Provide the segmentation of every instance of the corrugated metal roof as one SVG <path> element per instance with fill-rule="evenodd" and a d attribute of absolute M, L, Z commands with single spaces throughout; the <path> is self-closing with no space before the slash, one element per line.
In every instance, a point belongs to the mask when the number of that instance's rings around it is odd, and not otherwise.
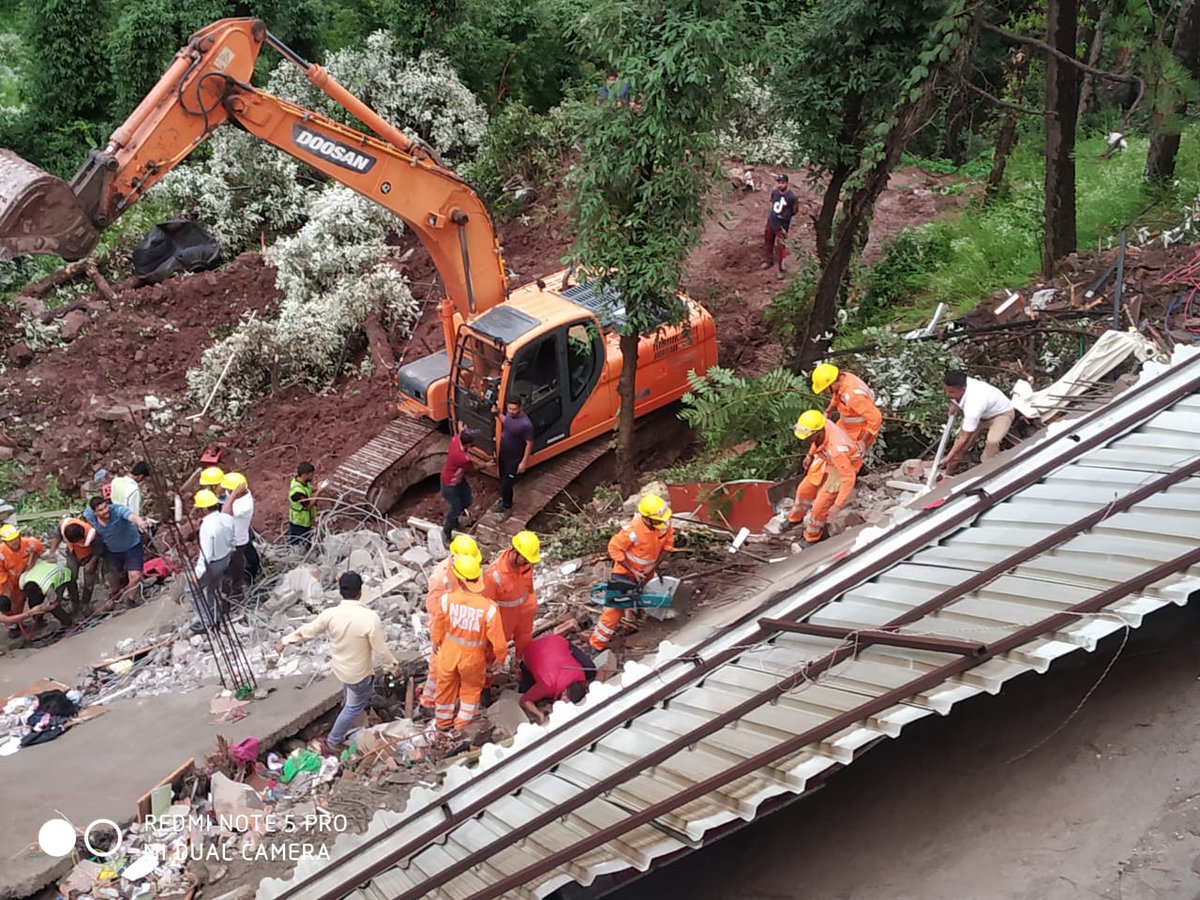
<path fill-rule="evenodd" d="M 627 663 L 620 685 L 594 685 L 583 708 L 556 705 L 550 730 L 524 725 L 510 748 L 488 747 L 477 772 L 454 766 L 441 789 L 414 791 L 405 814 L 380 813 L 368 837 L 352 841 L 368 849 L 338 864 L 300 864 L 294 883 L 265 882 L 258 896 L 390 898 L 428 894 L 443 897 L 493 896 L 506 879 L 522 882 L 505 895 L 541 897 L 572 881 L 585 886 L 611 871 L 648 868 L 657 859 L 696 846 L 715 828 L 757 816 L 761 804 L 783 794 L 799 794 L 834 766 L 851 762 L 877 739 L 897 736 L 904 725 L 983 692 L 997 693 L 1008 680 L 1027 671 L 1045 672 L 1053 660 L 1127 627 L 1168 603 L 1183 604 L 1197 585 L 1200 485 L 1195 478 L 1200 434 L 1200 357 L 1195 357 L 1050 438 L 833 566 L 770 599 L 757 615 L 857 631 L 889 625 L 901 635 L 947 638 L 1004 652 L 977 661 L 966 651 L 911 649 L 847 637 L 762 631 L 756 615 L 689 651 L 665 646 L 653 668 Z M 965 594 L 957 587 L 1090 515 L 1100 520 L 1091 528 L 1061 539 Z M 674 679 L 682 685 L 643 710 L 659 686 Z M 1099 597 L 1101 609 L 1048 620 Z M 1166 473 L 1189 473 L 1164 490 L 1156 489 Z M 357 889 L 337 886 L 358 884 L 386 862 L 397 862 Z M 733 722 L 715 728 L 720 715 L 736 710 Z M 1146 497 L 1121 503 L 1140 488 Z M 472 865 L 446 879 L 449 869 Z M 643 766 L 650 753 L 664 758 Z"/>

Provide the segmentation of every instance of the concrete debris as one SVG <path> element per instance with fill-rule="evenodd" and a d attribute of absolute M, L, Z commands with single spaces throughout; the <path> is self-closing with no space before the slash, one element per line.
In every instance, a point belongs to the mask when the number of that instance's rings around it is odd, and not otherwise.
<path fill-rule="evenodd" d="M 265 814 L 265 805 L 263 800 L 255 790 L 248 784 L 236 782 L 219 772 L 214 772 L 211 779 L 211 793 L 213 809 L 218 818 L 230 821 L 249 821 Z"/>
<path fill-rule="evenodd" d="M 426 534 L 427 549 L 434 559 L 440 560 L 445 558 L 448 554 L 448 550 L 446 546 L 443 533 L 439 530 L 431 529 Z"/>
<path fill-rule="evenodd" d="M 423 569 L 427 568 L 435 561 L 433 555 L 425 547 L 419 546 L 413 546 L 401 555 L 401 560 L 405 563 Z"/>
<path fill-rule="evenodd" d="M 404 528 L 393 528 L 387 532 L 387 539 L 392 548 L 397 552 L 402 552 L 412 546 L 415 542 L 414 536 L 411 530 Z"/>
<path fill-rule="evenodd" d="M 501 739 L 515 735 L 517 730 L 520 725 L 529 721 L 527 716 L 520 704 L 519 696 L 514 692 L 506 691 L 492 705 L 487 708 L 486 715 L 499 733 L 497 737 Z"/>

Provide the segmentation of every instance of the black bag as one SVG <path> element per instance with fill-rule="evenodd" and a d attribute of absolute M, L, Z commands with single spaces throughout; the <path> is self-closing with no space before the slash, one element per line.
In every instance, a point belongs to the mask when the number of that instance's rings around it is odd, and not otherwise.
<path fill-rule="evenodd" d="M 145 283 L 159 283 L 178 271 L 197 272 L 217 267 L 220 257 L 220 248 L 216 241 L 199 225 L 192 220 L 177 218 L 158 224 L 150 231 L 133 252 L 132 259 L 134 270 Z"/>

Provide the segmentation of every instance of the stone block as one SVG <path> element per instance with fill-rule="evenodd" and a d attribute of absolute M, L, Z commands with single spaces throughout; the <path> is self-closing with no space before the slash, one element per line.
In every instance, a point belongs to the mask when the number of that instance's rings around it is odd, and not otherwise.
<path fill-rule="evenodd" d="M 433 529 L 426 532 L 426 539 L 427 549 L 433 558 L 439 560 L 445 558 L 448 553 L 443 534 L 440 530 Z"/>
<path fill-rule="evenodd" d="M 366 549 L 359 548 L 351 551 L 344 565 L 344 570 L 356 572 L 361 576 L 367 576 L 379 570 L 379 558 Z"/>
<path fill-rule="evenodd" d="M 412 547 L 403 553 L 400 558 L 402 562 L 416 567 L 423 568 L 430 566 L 434 561 L 434 557 L 427 548 L 418 545 Z"/>
<path fill-rule="evenodd" d="M 387 540 L 397 552 L 402 552 L 415 544 L 415 539 L 413 534 L 409 529 L 396 527 L 387 532 Z"/>

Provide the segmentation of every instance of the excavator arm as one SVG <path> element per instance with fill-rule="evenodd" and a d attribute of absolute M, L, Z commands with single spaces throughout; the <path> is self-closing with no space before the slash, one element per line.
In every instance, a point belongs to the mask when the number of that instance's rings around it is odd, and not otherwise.
<path fill-rule="evenodd" d="M 434 151 L 404 135 L 333 79 L 322 67 L 307 62 L 271 35 L 258 19 L 223 19 L 194 34 L 159 81 L 101 151 L 94 151 L 68 185 L 8 151 L 0 150 L 0 259 L 23 253 L 54 253 L 73 260 L 87 255 L 111 223 L 225 122 L 234 124 L 390 210 L 412 228 L 432 256 L 454 310 L 466 320 L 506 300 L 506 272 L 491 219 L 481 199 L 467 183 L 439 162 Z M 264 42 L 303 70 L 308 79 L 364 124 L 374 135 L 351 128 L 252 86 L 249 80 Z M 442 319 L 449 330 L 453 314 L 447 309 Z"/>

